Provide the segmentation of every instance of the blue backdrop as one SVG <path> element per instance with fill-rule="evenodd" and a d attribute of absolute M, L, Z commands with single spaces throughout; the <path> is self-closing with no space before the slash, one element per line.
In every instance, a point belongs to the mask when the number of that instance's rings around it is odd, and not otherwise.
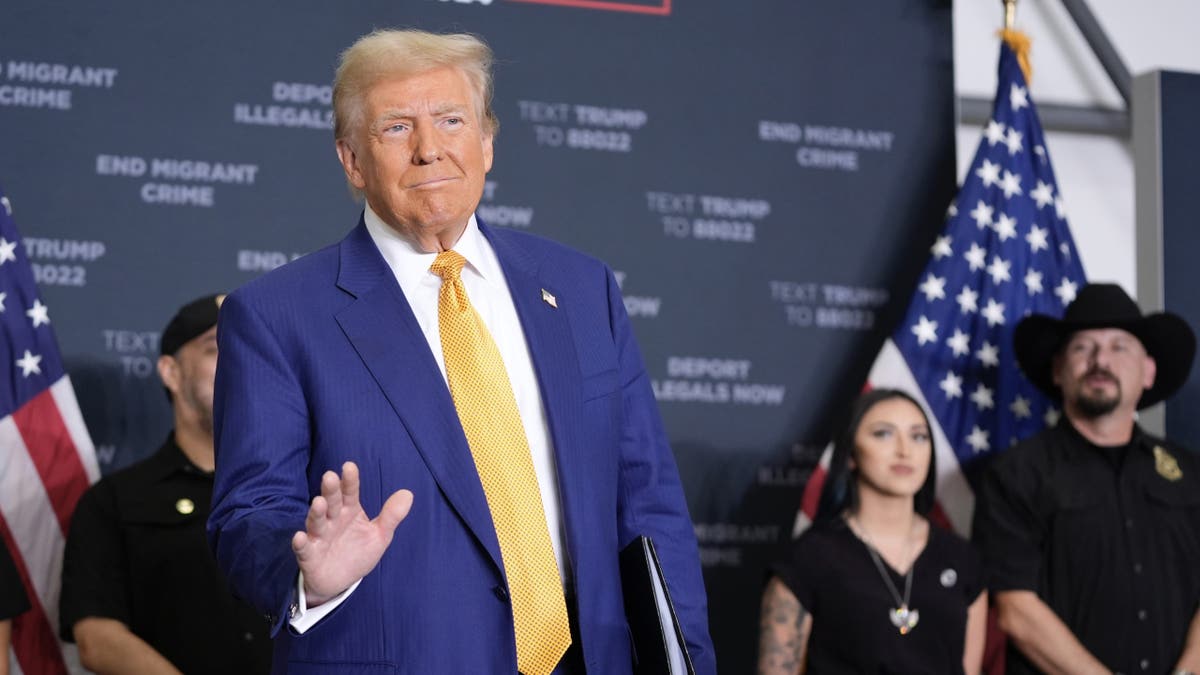
<path fill-rule="evenodd" d="M 374 26 L 476 31 L 492 44 L 498 57 L 496 106 L 502 125 L 480 215 L 494 225 L 528 229 L 598 255 L 617 270 L 684 478 L 706 571 L 714 636 L 722 672 L 752 669 L 763 568 L 775 545 L 788 534 L 808 469 L 827 436 L 827 421 L 859 388 L 877 348 L 904 308 L 955 187 L 950 0 L 900 0 L 872 3 L 778 0 L 436 0 L 260 3 L 143 1 L 95 4 L 42 0 L 8 0 L 0 24 L 0 180 L 7 189 L 106 473 L 156 449 L 170 423 L 154 370 L 160 330 L 180 303 L 202 294 L 234 288 L 264 271 L 340 238 L 359 217 L 332 151 L 329 86 L 338 52 Z"/>

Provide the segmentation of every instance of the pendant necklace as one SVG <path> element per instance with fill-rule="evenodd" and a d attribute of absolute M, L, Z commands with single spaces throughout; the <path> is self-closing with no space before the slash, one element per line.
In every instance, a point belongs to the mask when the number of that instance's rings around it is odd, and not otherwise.
<path fill-rule="evenodd" d="M 857 531 L 861 534 L 861 538 L 897 606 L 888 610 L 889 620 L 899 631 L 901 635 L 906 635 L 915 628 L 919 620 L 919 611 L 909 607 L 909 602 L 915 561 L 911 561 L 905 577 L 905 585 L 903 597 L 898 591 L 885 567 L 883 562 L 865 529 L 857 519 L 851 516 Z M 912 548 L 911 530 L 906 555 L 906 559 L 910 557 Z"/>

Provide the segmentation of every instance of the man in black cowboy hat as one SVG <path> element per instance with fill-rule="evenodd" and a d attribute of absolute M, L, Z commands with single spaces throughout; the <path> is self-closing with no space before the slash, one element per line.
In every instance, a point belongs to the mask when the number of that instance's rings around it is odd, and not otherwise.
<path fill-rule="evenodd" d="M 1189 452 L 1146 433 L 1136 424 L 1136 411 L 1165 399 L 1186 381 L 1195 352 L 1195 335 L 1181 318 L 1168 312 L 1143 316 L 1136 303 L 1115 284 L 1093 284 L 1083 289 L 1060 320 L 1034 314 L 1017 325 L 1013 345 L 1025 376 L 1062 405 L 1062 417 L 1057 425 L 1000 454 L 981 480 L 973 531 L 984 556 L 1001 628 L 1009 635 L 1008 673 L 1051 672 L 1192 673 L 1200 670 L 1200 461 Z"/>
<path fill-rule="evenodd" d="M 81 663 L 89 670 L 100 673 L 159 674 L 264 674 L 270 670 L 269 625 L 253 609 L 233 597 L 207 546 L 205 523 L 210 510 L 214 468 L 213 397 L 217 353 L 216 326 L 222 295 L 207 295 L 179 308 L 161 335 L 158 373 L 173 407 L 174 428 L 155 455 L 103 479 L 83 494 L 74 513 L 65 547 L 59 629 L 64 640 L 78 642 Z"/>

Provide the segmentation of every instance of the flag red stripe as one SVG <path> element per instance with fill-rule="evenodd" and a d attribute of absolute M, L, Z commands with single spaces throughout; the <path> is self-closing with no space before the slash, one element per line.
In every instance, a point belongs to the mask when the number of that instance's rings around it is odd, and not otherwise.
<path fill-rule="evenodd" d="M 78 451 L 53 397 L 52 392 L 48 389 L 40 393 L 12 414 L 12 418 L 25 442 L 29 454 L 41 478 L 64 537 L 69 529 L 70 518 L 79 499 L 89 486 L 89 481 Z"/>
<path fill-rule="evenodd" d="M 8 550 L 13 553 L 12 557 L 30 602 L 31 608 L 13 620 L 12 647 L 21 669 L 25 675 L 66 675 L 67 671 L 55 630 L 51 627 L 40 599 L 34 591 L 23 559 L 5 520 L 0 515 L 0 536 Z"/>
<path fill-rule="evenodd" d="M 823 467 L 819 465 L 814 469 L 807 482 L 803 493 L 801 509 L 808 516 L 810 520 L 815 520 L 816 515 L 820 500 L 821 495 L 827 475 L 827 470 Z"/>

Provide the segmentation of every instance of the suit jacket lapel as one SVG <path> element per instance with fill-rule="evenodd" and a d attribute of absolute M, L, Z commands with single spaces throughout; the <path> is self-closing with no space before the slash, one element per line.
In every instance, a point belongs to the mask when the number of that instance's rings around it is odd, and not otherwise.
<path fill-rule="evenodd" d="M 579 431 L 582 427 L 582 394 L 580 369 L 567 312 L 562 306 L 572 299 L 559 293 L 557 288 L 540 274 L 538 262 L 524 249 L 480 223 L 480 229 L 494 249 L 501 264 L 522 326 L 537 378 L 555 452 L 559 490 L 564 512 L 563 522 L 567 530 L 567 542 L 572 558 L 579 554 L 576 539 L 572 534 L 572 526 L 579 526 L 582 504 L 574 504 L 573 496 L 581 493 L 574 482 L 586 479 L 588 472 L 580 448 Z M 553 306 L 543 298 L 543 290 L 553 295 L 559 307 Z"/>
<path fill-rule="evenodd" d="M 412 310 L 362 222 L 341 242 L 338 287 L 356 297 L 356 301 L 338 313 L 336 319 L 406 428 L 429 470 L 452 506 L 490 555 L 497 569 L 502 569 L 499 548 L 490 514 L 474 463 L 448 390 Z"/>

